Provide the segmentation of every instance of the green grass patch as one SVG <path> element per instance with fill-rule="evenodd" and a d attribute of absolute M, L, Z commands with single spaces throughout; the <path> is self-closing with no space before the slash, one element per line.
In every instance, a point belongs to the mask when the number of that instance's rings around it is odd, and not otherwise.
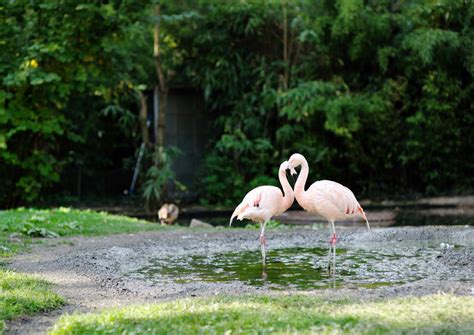
<path fill-rule="evenodd" d="M 266 230 L 271 229 L 288 229 L 292 227 L 293 226 L 287 226 L 276 220 L 271 220 L 267 222 L 266 227 L 265 225 Z M 245 228 L 250 229 L 259 229 L 261 228 L 259 223 L 251 222 L 251 220 L 249 224 L 248 222 L 245 226 Z"/>
<path fill-rule="evenodd" d="M 113 215 L 102 212 L 96 212 L 88 210 L 78 210 L 67 208 L 44 210 L 19 208 L 14 210 L 0 211 L 0 334 L 4 326 L 4 321 L 21 315 L 30 314 L 42 311 L 55 309 L 62 304 L 61 298 L 52 292 L 49 285 L 45 282 L 29 276 L 8 271 L 4 269 L 5 258 L 18 252 L 26 250 L 33 243 L 42 243 L 45 239 L 39 237 L 50 238 L 61 236 L 73 236 L 77 235 L 90 236 L 120 233 L 128 233 L 164 229 L 159 224 L 118 215 Z"/>
<path fill-rule="evenodd" d="M 25 275 L 2 269 L 0 269 L 0 335 L 4 330 L 6 321 L 22 315 L 31 315 L 43 311 L 47 311 L 55 309 L 59 307 L 63 304 L 63 299 L 52 291 L 50 285 L 44 281 Z"/>
<path fill-rule="evenodd" d="M 420 298 L 400 298 L 366 302 L 356 301 L 326 301 L 320 298 L 304 296 L 278 297 L 251 296 L 184 299 L 170 302 L 110 309 L 99 313 L 68 315 L 62 316 L 49 334 L 55 335 L 70 334 L 239 334 L 261 334 L 270 333 L 291 334 L 295 333 L 310 334 L 463 334 L 474 333 L 474 298 L 449 295 L 433 295 Z"/>
<path fill-rule="evenodd" d="M 0 211 L 0 257 L 8 256 L 24 249 L 33 241 L 39 241 L 34 237 L 49 237 L 83 235 L 87 236 L 102 235 L 120 233 L 128 233 L 164 229 L 159 224 L 133 218 L 117 215 L 113 215 L 103 212 L 96 212 L 89 210 L 78 210 L 60 207 L 62 208 L 44 210 L 19 208 L 14 210 Z"/>

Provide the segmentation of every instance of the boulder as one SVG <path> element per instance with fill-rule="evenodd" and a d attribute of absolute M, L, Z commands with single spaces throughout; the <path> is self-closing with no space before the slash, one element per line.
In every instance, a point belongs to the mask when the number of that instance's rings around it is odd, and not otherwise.
<path fill-rule="evenodd" d="M 210 224 L 197 219 L 193 218 L 190 223 L 189 227 L 192 228 L 198 227 L 205 228 L 211 228 L 215 227 Z"/>

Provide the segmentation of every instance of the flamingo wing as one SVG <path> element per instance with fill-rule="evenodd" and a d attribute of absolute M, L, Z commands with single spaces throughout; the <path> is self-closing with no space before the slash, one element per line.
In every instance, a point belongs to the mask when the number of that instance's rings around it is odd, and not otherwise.
<path fill-rule="evenodd" d="M 277 187 L 271 186 L 260 186 L 247 193 L 247 194 L 242 201 L 236 208 L 233 213 L 230 220 L 230 224 L 236 216 L 240 221 L 244 218 L 259 222 L 262 222 L 271 218 L 271 216 L 278 214 L 279 206 L 283 197 L 281 190 Z"/>
<path fill-rule="evenodd" d="M 360 211 L 362 210 L 359 204 L 354 195 L 350 189 L 338 183 L 332 181 L 322 180 L 324 181 L 319 181 L 313 184 L 316 188 L 320 204 L 324 206 L 333 213 L 337 212 L 340 216 L 351 215 L 355 215 L 362 212 Z"/>
<path fill-rule="evenodd" d="M 234 218 L 236 217 L 241 220 L 244 214 L 248 209 L 253 208 L 259 208 L 263 197 L 264 197 L 262 187 L 258 187 L 248 192 L 240 204 L 236 208 L 233 213 L 230 220 L 229 224 L 231 224 Z"/>

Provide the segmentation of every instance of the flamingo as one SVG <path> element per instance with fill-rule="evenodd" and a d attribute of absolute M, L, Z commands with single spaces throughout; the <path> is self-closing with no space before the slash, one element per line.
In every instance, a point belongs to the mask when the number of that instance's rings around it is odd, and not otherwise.
<path fill-rule="evenodd" d="M 288 164 L 292 175 L 296 174 L 295 168 L 301 165 L 301 169 L 294 188 L 294 195 L 297 201 L 302 208 L 311 213 L 315 213 L 321 215 L 327 219 L 332 233 L 330 241 L 329 253 L 328 257 L 331 258 L 331 251 L 333 254 L 333 272 L 335 272 L 335 262 L 337 238 L 334 223 L 337 220 L 342 220 L 352 218 L 361 217 L 366 221 L 367 227 L 370 231 L 370 226 L 364 211 L 350 189 L 336 182 L 328 180 L 315 181 L 306 191 L 305 186 L 308 176 L 309 170 L 307 161 L 303 155 L 296 153 L 290 157 Z M 330 260 L 328 266 L 330 269 Z"/>
<path fill-rule="evenodd" d="M 286 171 L 288 168 L 288 162 L 286 161 L 279 166 L 279 178 L 283 191 L 279 187 L 265 185 L 257 187 L 248 192 L 240 204 L 235 209 L 230 219 L 229 225 L 231 225 L 234 218 L 237 217 L 238 220 L 248 219 L 261 224 L 260 240 L 263 262 L 264 266 L 266 261 L 265 243 L 266 245 L 265 231 L 265 227 L 267 223 L 271 218 L 284 212 L 294 203 L 294 195 L 293 190 L 286 177 Z"/>

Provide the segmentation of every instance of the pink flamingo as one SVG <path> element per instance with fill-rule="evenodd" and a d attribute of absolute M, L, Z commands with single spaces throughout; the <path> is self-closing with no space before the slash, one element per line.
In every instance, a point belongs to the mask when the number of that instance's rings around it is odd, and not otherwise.
<path fill-rule="evenodd" d="M 302 208 L 309 212 L 319 214 L 326 218 L 329 222 L 332 233 L 330 241 L 329 256 L 329 260 L 333 252 L 333 271 L 335 271 L 335 262 L 337 237 L 335 230 L 334 221 L 358 217 L 363 218 L 366 222 L 368 228 L 370 231 L 370 226 L 364 211 L 358 202 L 352 191 L 348 188 L 336 182 L 327 180 L 315 181 L 305 192 L 305 186 L 308 176 L 309 170 L 307 161 L 303 155 L 296 153 L 289 158 L 289 167 L 292 174 L 296 174 L 295 167 L 302 165 L 301 170 L 294 187 L 294 195 L 297 201 Z"/>
<path fill-rule="evenodd" d="M 266 224 L 271 218 L 284 212 L 294 203 L 294 195 L 293 190 L 286 177 L 286 171 L 288 168 L 288 162 L 286 161 L 281 163 L 278 176 L 283 189 L 283 194 L 280 188 L 273 186 L 260 186 L 249 191 L 245 196 L 241 203 L 235 209 L 231 217 L 229 225 L 230 225 L 235 217 L 239 220 L 248 219 L 260 223 L 261 232 L 260 237 L 261 250 L 263 259 L 263 264 L 265 264 L 266 258 L 265 246 L 266 242 L 265 233 L 265 228 Z"/>

